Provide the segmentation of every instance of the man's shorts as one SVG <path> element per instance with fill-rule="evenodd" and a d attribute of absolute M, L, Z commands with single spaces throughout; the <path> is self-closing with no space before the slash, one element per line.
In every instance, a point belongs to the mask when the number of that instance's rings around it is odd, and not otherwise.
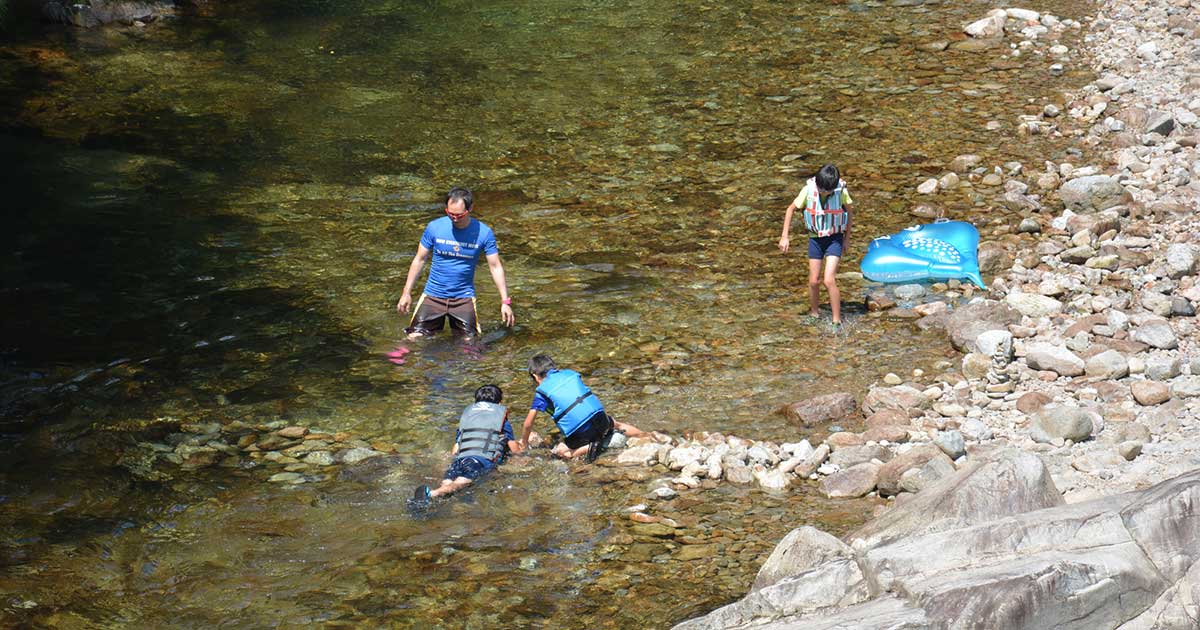
<path fill-rule="evenodd" d="M 459 298 L 444 298 L 434 297 L 423 293 L 418 301 L 409 327 L 404 330 L 409 334 L 416 333 L 424 335 L 431 335 L 443 329 L 445 321 L 449 319 L 450 327 L 454 330 L 463 332 L 469 336 L 479 335 L 482 331 L 479 327 L 475 301 L 475 297 Z"/>
<path fill-rule="evenodd" d="M 444 474 L 443 479 L 455 480 L 460 477 L 466 478 L 474 481 L 484 476 L 492 470 L 491 466 L 486 465 L 477 458 L 469 456 L 455 458 Z"/>
<path fill-rule="evenodd" d="M 564 444 L 572 450 L 580 448 L 601 439 L 613 425 L 610 417 L 605 412 L 601 411 L 595 414 L 582 426 L 570 435 L 563 439 Z"/>
<path fill-rule="evenodd" d="M 844 234 L 840 233 L 822 237 L 810 237 L 808 243 L 808 258 L 819 260 L 829 257 L 841 257 L 843 250 L 843 240 Z"/>

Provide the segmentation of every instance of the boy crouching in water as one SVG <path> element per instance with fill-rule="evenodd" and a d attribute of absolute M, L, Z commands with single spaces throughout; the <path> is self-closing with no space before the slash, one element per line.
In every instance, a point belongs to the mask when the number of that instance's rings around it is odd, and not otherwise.
<path fill-rule="evenodd" d="M 523 424 L 523 436 L 519 444 L 522 449 L 527 448 L 533 423 L 539 411 L 549 413 L 563 436 L 563 441 L 553 448 L 552 455 L 568 460 L 585 454 L 587 463 L 593 462 L 607 446 L 615 431 L 619 431 L 631 438 L 645 433 L 630 424 L 612 421 L 597 397 L 583 382 L 579 374 L 571 370 L 558 369 L 552 358 L 544 354 L 537 354 L 528 361 L 528 371 L 536 386 L 531 408 Z"/>
<path fill-rule="evenodd" d="M 520 453 L 526 449 L 529 440 L 515 441 L 513 428 L 509 422 L 506 407 L 500 404 L 503 393 L 497 385 L 489 384 L 478 388 L 475 393 L 475 403 L 466 408 L 461 415 L 452 454 L 454 459 L 446 471 L 440 485 L 432 490 L 426 485 L 418 486 L 409 504 L 415 507 L 427 506 L 432 498 L 449 495 L 467 486 L 491 472 L 511 453 Z"/>

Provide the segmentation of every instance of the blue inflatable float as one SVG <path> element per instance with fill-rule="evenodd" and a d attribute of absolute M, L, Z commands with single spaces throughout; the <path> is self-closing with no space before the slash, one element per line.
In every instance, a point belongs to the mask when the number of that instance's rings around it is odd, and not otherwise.
<path fill-rule="evenodd" d="M 968 222 L 940 219 L 933 223 L 911 227 L 895 234 L 874 239 L 869 245 L 861 264 L 862 274 L 869 280 L 885 283 L 904 283 L 930 279 L 957 279 L 968 280 L 981 288 L 986 288 L 979 271 L 977 251 L 979 240 L 978 230 Z"/>

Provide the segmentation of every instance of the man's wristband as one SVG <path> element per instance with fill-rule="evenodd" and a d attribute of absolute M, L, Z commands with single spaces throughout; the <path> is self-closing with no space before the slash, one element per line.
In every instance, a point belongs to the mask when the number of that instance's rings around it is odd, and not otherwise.
<path fill-rule="evenodd" d="M 512 303 L 512 299 L 510 298 L 506 298 L 502 300 L 502 304 L 505 305 L 511 305 Z"/>

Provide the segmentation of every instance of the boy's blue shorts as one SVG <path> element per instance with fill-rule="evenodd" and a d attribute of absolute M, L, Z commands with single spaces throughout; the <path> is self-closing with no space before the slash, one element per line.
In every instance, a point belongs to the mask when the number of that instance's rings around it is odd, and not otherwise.
<path fill-rule="evenodd" d="M 470 456 L 463 456 L 455 459 L 447 469 L 442 478 L 452 480 L 462 477 L 475 481 L 484 476 L 491 471 L 494 466 L 486 464 L 483 460 Z"/>
<path fill-rule="evenodd" d="M 829 257 L 841 257 L 843 249 L 843 238 L 844 234 L 840 233 L 822 237 L 810 237 L 808 243 L 808 258 L 819 260 Z"/>

